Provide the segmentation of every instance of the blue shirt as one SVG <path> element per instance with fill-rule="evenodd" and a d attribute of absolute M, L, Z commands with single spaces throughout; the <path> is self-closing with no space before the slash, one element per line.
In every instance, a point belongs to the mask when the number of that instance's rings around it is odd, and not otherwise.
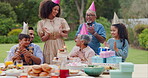
<path fill-rule="evenodd" d="M 122 40 L 115 40 L 114 38 L 110 38 L 107 42 L 109 44 L 109 48 L 113 51 L 114 51 L 114 42 L 116 42 L 116 45 L 119 50 L 119 51 L 114 53 L 116 53 L 116 56 L 121 56 L 122 58 L 122 62 L 124 62 L 127 57 L 128 53 L 128 42 L 129 41 L 125 40 L 125 45 L 123 47 L 123 42 L 120 41 Z"/>
<path fill-rule="evenodd" d="M 43 54 L 41 49 L 40 46 L 33 43 L 31 43 L 30 45 L 29 43 L 29 48 L 30 46 L 34 48 L 33 55 L 41 59 L 41 64 L 43 64 Z M 5 61 L 9 61 L 13 59 L 12 58 L 14 55 L 15 49 L 20 45 L 18 44 L 16 45 L 15 45 L 12 47 L 11 47 L 10 51 L 7 56 L 5 60 Z"/>
<path fill-rule="evenodd" d="M 103 37 L 106 38 L 106 33 L 103 25 L 99 23 L 95 22 L 94 21 L 91 25 L 91 27 L 94 23 L 94 27 L 95 31 L 96 32 Z M 88 32 L 89 35 L 92 35 L 92 39 L 90 43 L 87 45 L 89 46 L 96 52 L 94 53 L 98 53 L 98 48 L 100 47 L 100 43 L 95 36 L 94 36 L 90 33 Z M 82 29 L 83 24 L 81 24 L 78 29 L 77 34 L 76 32 L 76 36 L 80 33 L 81 27 Z"/>

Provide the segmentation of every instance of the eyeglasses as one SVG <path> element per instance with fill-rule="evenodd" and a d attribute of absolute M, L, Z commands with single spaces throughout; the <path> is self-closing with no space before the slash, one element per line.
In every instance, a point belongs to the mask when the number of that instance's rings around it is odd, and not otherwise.
<path fill-rule="evenodd" d="M 91 14 L 90 14 L 86 14 L 86 16 L 96 16 Z"/>

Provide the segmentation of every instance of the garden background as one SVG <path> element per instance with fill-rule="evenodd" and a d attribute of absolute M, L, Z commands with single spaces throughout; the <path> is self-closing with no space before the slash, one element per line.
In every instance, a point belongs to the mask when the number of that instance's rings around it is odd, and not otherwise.
<path fill-rule="evenodd" d="M 128 30 L 128 33 L 130 44 L 129 52 L 128 57 L 126 61 L 135 63 L 148 64 L 148 24 L 141 22 L 136 23 L 136 25 L 130 24 L 133 22 L 129 22 L 128 19 L 139 19 L 143 18 L 148 19 L 148 0 L 94 0 L 96 8 L 97 14 L 97 20 L 96 21 L 102 24 L 105 28 L 107 36 L 107 39 L 111 38 L 110 31 L 111 22 L 115 11 L 120 19 L 124 19 Z M 38 13 L 39 3 L 43 0 L 0 0 L 0 62 L 4 62 L 4 58 L 5 58 L 7 54 L 6 51 L 10 51 L 8 50 L 14 45 L 18 43 L 18 34 L 22 31 L 22 27 L 23 21 L 26 22 L 32 27 L 36 30 L 37 26 L 36 27 L 37 22 L 41 19 L 38 17 Z M 85 21 L 85 13 L 86 11 L 89 7 L 92 2 L 92 0 L 61 0 L 60 7 L 61 5 L 61 17 L 65 18 L 70 26 L 71 30 L 67 39 L 65 39 L 67 48 L 69 52 L 75 44 L 74 39 L 75 34 L 79 25 Z M 40 39 L 36 32 L 35 36 L 34 43 L 39 44 L 43 49 L 43 44 L 44 44 Z"/>

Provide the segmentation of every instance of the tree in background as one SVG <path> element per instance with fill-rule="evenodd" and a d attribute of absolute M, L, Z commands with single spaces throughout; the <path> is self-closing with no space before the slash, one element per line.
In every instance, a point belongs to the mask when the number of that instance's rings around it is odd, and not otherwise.
<path fill-rule="evenodd" d="M 96 12 L 98 17 L 104 17 L 108 19 L 109 20 L 111 20 L 113 17 L 114 12 L 118 12 L 118 10 L 120 7 L 119 1 L 121 0 L 94 0 L 95 2 L 96 8 Z M 92 0 L 90 0 L 90 1 L 91 1 Z M 90 5 L 90 4 L 89 3 L 89 5 Z"/>
<path fill-rule="evenodd" d="M 65 18 L 69 24 L 71 29 L 71 31 L 77 30 L 75 29 L 77 28 L 79 24 L 84 22 L 84 12 L 86 7 L 83 7 L 87 5 L 86 4 L 87 0 L 61 0 L 61 3 L 60 3 L 62 11 L 62 15 L 61 16 Z"/>
<path fill-rule="evenodd" d="M 148 18 L 148 8 L 147 10 L 148 6 L 148 0 L 119 0 L 119 1 L 121 8 L 120 7 L 119 12 L 120 16 L 122 16 L 122 18 Z"/>
<path fill-rule="evenodd" d="M 29 25 L 33 27 L 33 25 L 34 27 L 39 19 L 38 15 L 38 11 L 39 3 L 43 0 L 25 0 L 25 1 L 17 6 L 15 6 L 15 11 L 16 13 L 19 17 L 17 19 L 18 22 L 21 23 L 24 21 L 28 23 Z"/>
<path fill-rule="evenodd" d="M 7 35 L 8 32 L 12 30 L 11 29 L 15 26 L 13 25 L 16 21 L 17 16 L 13 10 L 13 6 L 12 8 L 11 5 L 8 3 L 1 2 L 3 3 L 1 3 L 0 1 L 0 35 Z"/>
<path fill-rule="evenodd" d="M 119 0 L 120 8 L 118 12 L 118 15 L 122 18 L 128 18 L 129 15 L 128 12 L 132 3 L 133 3 L 133 0 Z"/>
<path fill-rule="evenodd" d="M 84 12 L 84 0 L 81 0 L 81 4 L 80 3 L 78 3 L 78 0 L 74 0 L 75 4 L 76 4 L 77 10 L 79 15 L 79 22 L 81 24 L 84 23 L 84 15 L 83 12 Z M 80 0 L 79 0 L 80 1 Z M 80 5 L 80 6 L 79 6 Z"/>
<path fill-rule="evenodd" d="M 129 14 L 130 16 L 128 17 L 137 18 L 148 18 L 148 0 L 134 0 L 129 10 Z"/>

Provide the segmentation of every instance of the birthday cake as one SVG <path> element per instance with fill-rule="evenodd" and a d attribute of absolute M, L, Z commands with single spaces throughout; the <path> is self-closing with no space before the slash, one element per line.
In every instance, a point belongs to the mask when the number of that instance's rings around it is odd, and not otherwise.
<path fill-rule="evenodd" d="M 69 54 L 65 45 L 64 48 L 59 49 L 57 55 L 58 58 L 63 57 L 68 57 Z"/>

